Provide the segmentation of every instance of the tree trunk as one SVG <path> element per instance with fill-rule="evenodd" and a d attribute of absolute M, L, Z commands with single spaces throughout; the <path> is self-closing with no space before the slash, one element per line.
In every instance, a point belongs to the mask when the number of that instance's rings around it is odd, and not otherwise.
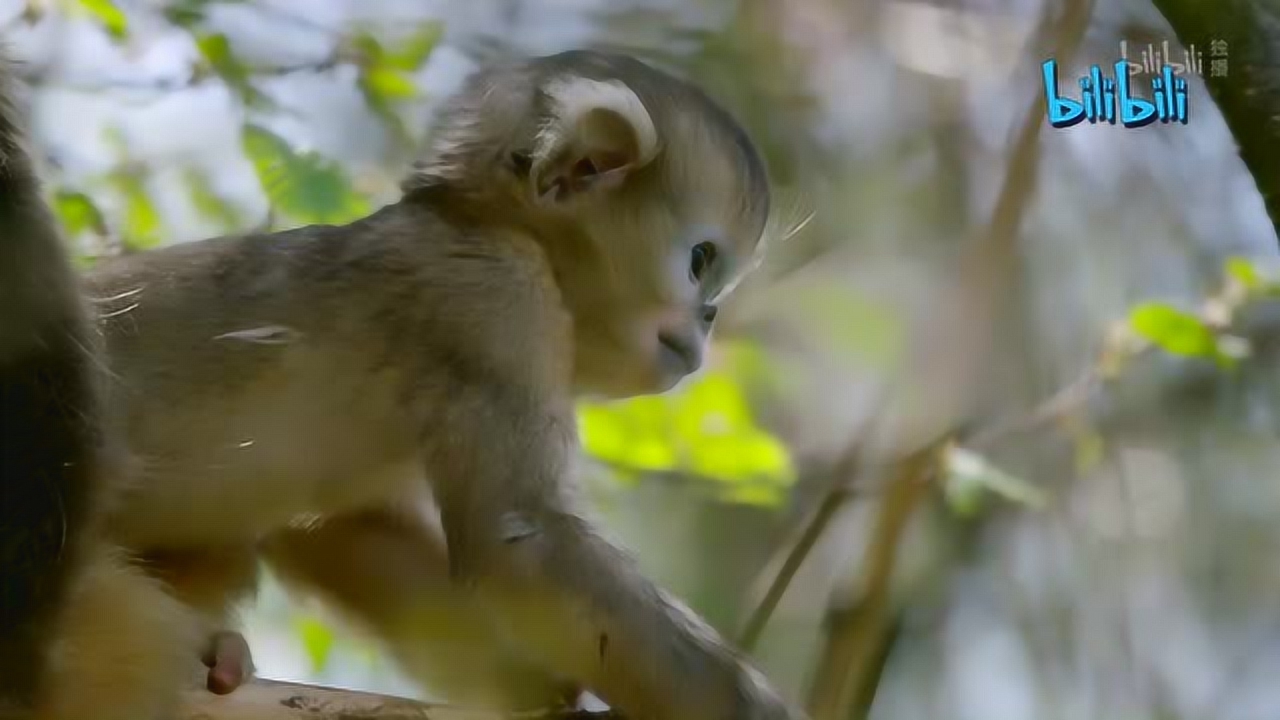
<path fill-rule="evenodd" d="M 1271 220 L 1280 236 L 1280 3 L 1275 0 L 1153 0 L 1154 6 L 1163 14 L 1184 47 L 1194 44 L 1204 55 L 1204 80 L 1239 147 L 1240 156 L 1255 180 Z M 1215 71 L 1213 60 L 1226 60 Z M 1225 76 L 1215 76 L 1225 69 Z"/>

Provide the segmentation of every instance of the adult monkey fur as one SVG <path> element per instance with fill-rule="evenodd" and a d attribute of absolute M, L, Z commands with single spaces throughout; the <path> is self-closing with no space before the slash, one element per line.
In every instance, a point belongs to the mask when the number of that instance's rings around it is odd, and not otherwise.
<path fill-rule="evenodd" d="M 326 598 L 377 633 L 412 674 L 454 702 L 517 709 L 544 707 L 585 686 L 630 717 L 667 720 L 792 719 L 802 717 L 701 620 L 642 576 L 629 556 L 601 537 L 581 515 L 571 477 L 577 446 L 573 399 L 585 393 L 616 397 L 665 391 L 699 366 L 716 310 L 714 301 L 753 256 L 766 224 L 770 191 L 760 158 L 738 125 L 699 90 L 630 58 L 581 50 L 482 71 L 444 109 L 431 147 L 403 185 L 403 199 L 355 223 L 182 244 L 105 263 L 89 275 L 94 296 L 108 299 L 102 324 L 114 373 L 110 405 L 124 414 L 129 445 L 143 468 L 108 522 L 113 537 L 146 556 L 176 594 L 216 628 L 231 601 L 253 584 L 254 558 L 263 556 L 288 583 Z"/>
<path fill-rule="evenodd" d="M 0 309 L 0 479 L 0 565 L 5 575 L 0 594 L 0 717 L 33 707 L 46 666 L 45 649 L 68 585 L 72 554 L 84 525 L 92 494 L 93 460 L 97 446 L 97 396 L 85 343 L 89 328 L 63 244 L 42 199 L 25 151 L 19 118 L 11 102 L 6 66 L 2 66 L 0 108 Z"/>
<path fill-rule="evenodd" d="M 23 117 L 16 107 L 9 64 L 0 56 L 0 574 L 0 720 L 127 720 L 129 712 L 155 714 L 164 698 L 153 691 L 156 682 L 181 682 L 174 669 L 183 667 L 196 640 L 188 611 L 96 534 L 95 519 L 103 504 L 106 475 L 119 472 L 100 394 L 100 351 L 61 237 L 45 204 L 26 146 Z M 106 628 L 128 640 L 120 643 L 102 634 Z M 78 650 L 93 645 L 92 657 Z"/>

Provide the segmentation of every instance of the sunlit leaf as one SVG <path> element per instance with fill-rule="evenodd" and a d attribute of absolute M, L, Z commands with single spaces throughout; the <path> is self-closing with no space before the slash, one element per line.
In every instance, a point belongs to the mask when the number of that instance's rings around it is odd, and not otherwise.
<path fill-rule="evenodd" d="M 390 100 L 408 99 L 416 96 L 417 89 L 412 80 L 402 72 L 388 65 L 377 65 L 367 69 L 362 77 L 368 92 L 373 93 L 382 98 Z"/>
<path fill-rule="evenodd" d="M 780 502 L 795 476 L 792 460 L 784 444 L 756 426 L 742 390 L 733 377 L 723 372 L 707 372 L 682 388 L 664 396 L 644 397 L 608 404 L 583 403 L 579 409 L 579 428 L 585 452 L 615 467 L 646 471 L 685 472 L 720 485 L 719 495 L 733 502 L 771 505 Z"/>
<path fill-rule="evenodd" d="M 418 97 L 418 87 L 407 73 L 417 69 L 418 55 L 423 61 L 432 48 L 425 45 L 430 38 L 414 36 L 402 47 L 390 51 L 376 38 L 367 33 L 358 33 L 349 41 L 359 58 L 360 70 L 358 85 L 371 111 L 380 118 L 399 143 L 406 146 L 412 143 L 412 139 L 404 120 L 396 110 L 396 103 Z"/>
<path fill-rule="evenodd" d="M 437 21 L 429 21 L 424 23 L 406 40 L 390 50 L 384 50 L 383 59 L 386 64 L 403 71 L 414 71 L 420 68 L 430 56 L 438 44 L 443 35 L 443 24 Z"/>
<path fill-rule="evenodd" d="M 207 177 L 193 169 L 188 169 L 184 174 L 184 180 L 194 207 L 203 218 L 225 230 L 230 230 L 240 226 L 241 218 L 236 208 L 219 196 L 210 184 Z"/>
<path fill-rule="evenodd" d="M 295 619 L 294 624 L 295 628 L 311 663 L 313 672 L 321 672 L 326 667 L 331 656 L 335 641 L 334 633 L 328 626 L 311 616 L 302 616 Z"/>
<path fill-rule="evenodd" d="M 89 197 L 80 192 L 60 191 L 55 195 L 52 205 L 67 235 L 74 238 L 87 230 L 100 235 L 107 235 L 107 227 L 103 215 Z"/>
<path fill-rule="evenodd" d="M 79 0 L 79 5 L 90 13 L 107 31 L 113 38 L 120 39 L 124 38 L 128 32 L 128 21 L 127 17 L 112 0 Z"/>
<path fill-rule="evenodd" d="M 409 146 L 412 141 L 407 125 L 397 110 L 397 103 L 415 97 L 418 89 L 409 78 L 399 71 L 384 65 L 375 65 L 366 68 L 362 71 L 358 81 L 358 86 L 371 112 L 378 116 L 399 143 L 403 146 Z"/>
<path fill-rule="evenodd" d="M 150 249 L 160 244 L 161 219 L 158 211 L 148 195 L 144 182 L 138 175 L 128 172 L 120 172 L 111 177 L 113 186 L 124 196 L 124 223 L 121 234 L 126 248 L 136 251 Z"/>
<path fill-rule="evenodd" d="M 1146 303 L 1134 308 L 1130 314 L 1130 324 L 1134 331 L 1171 354 L 1193 357 L 1217 358 L 1217 341 L 1213 332 L 1200 318 L 1171 306 L 1157 303 Z"/>
<path fill-rule="evenodd" d="M 722 498 L 727 501 L 747 505 L 766 507 L 774 507 L 781 503 L 785 498 L 784 488 L 774 484 L 758 483 L 736 483 L 720 494 Z"/>
<path fill-rule="evenodd" d="M 244 149 L 253 164 L 265 193 L 275 209 L 301 222 L 317 224 L 335 224 L 347 222 L 367 215 L 370 209 L 367 199 L 355 191 L 348 177 L 337 164 L 314 153 L 296 153 L 283 139 L 262 128 L 250 125 L 245 127 L 243 141 Z"/>
<path fill-rule="evenodd" d="M 164 9 L 165 16 L 173 23 L 188 28 L 204 20 L 207 12 L 208 6 L 215 3 L 221 5 L 238 4 L 243 3 L 247 0 L 177 0 L 166 5 Z"/>
<path fill-rule="evenodd" d="M 270 100 L 251 84 L 249 68 L 238 60 L 233 53 L 227 35 L 220 33 L 200 35 L 195 42 L 208 67 L 239 95 L 245 103 L 254 106 L 270 105 Z"/>
<path fill-rule="evenodd" d="M 1256 268 L 1248 259 L 1240 257 L 1232 257 L 1226 261 L 1225 268 L 1228 275 L 1233 278 L 1246 288 L 1250 290 L 1258 289 L 1264 283 L 1263 279 Z"/>

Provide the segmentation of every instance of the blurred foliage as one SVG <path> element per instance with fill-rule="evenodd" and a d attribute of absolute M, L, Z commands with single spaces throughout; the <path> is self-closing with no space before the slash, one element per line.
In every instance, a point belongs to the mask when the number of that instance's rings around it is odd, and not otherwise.
<path fill-rule="evenodd" d="M 236 55 L 233 38 L 205 27 L 211 5 L 242 4 L 248 0 L 181 0 L 150 9 L 158 23 L 166 22 L 189 33 L 197 53 L 189 85 L 213 81 L 224 83 L 243 104 L 246 120 L 243 131 L 243 151 L 256 172 L 272 210 L 272 217 L 300 224 L 343 223 L 369 213 L 372 201 L 357 190 L 339 163 L 313 152 L 298 149 L 266 127 L 283 111 L 260 85 L 261 79 L 349 64 L 358 68 L 357 83 L 371 113 L 380 118 L 399 144 L 406 147 L 412 140 L 401 114 L 403 103 L 424 96 L 412 75 L 426 64 L 444 34 L 440 21 L 422 22 L 394 41 L 382 40 L 358 25 L 335 30 L 333 55 L 320 62 L 289 68 L 256 68 Z M 88 229 L 119 240 L 115 245 L 131 251 L 150 248 L 162 243 L 166 222 L 146 190 L 147 171 L 130 160 L 128 146 L 114 131 L 108 139 L 120 151 L 122 167 L 105 176 L 103 186 L 54 189 L 51 198 L 69 235 L 78 236 Z M 246 229 L 242 213 L 212 190 L 208 180 L 192 169 L 184 177 L 190 202 L 201 217 L 227 232 Z M 128 14 L 112 0 L 65 0 L 60 6 L 64 12 L 91 16 L 115 42 L 129 42 L 129 14 L 148 12 L 147 8 L 129 7 Z M 27 19 L 33 22 L 50 9 L 40 6 L 40 12 L 28 13 Z M 110 204 L 98 205 L 108 192 L 114 195 Z"/>
<path fill-rule="evenodd" d="M 1155 303 L 1142 303 L 1130 312 L 1130 324 L 1138 335 L 1152 342 L 1169 353 L 1182 356 L 1211 358 L 1223 361 L 1229 359 L 1219 350 L 1216 335 L 1199 316 L 1165 304 Z"/>
<path fill-rule="evenodd" d="M 149 249 L 161 245 L 161 218 L 147 191 L 141 171 L 121 170 L 111 177 L 112 184 L 125 198 L 124 222 L 120 230 L 126 249 L 137 251 Z"/>
<path fill-rule="evenodd" d="M 1191 312 L 1164 303 L 1148 302 L 1137 305 L 1129 312 L 1128 327 L 1139 338 L 1172 355 L 1212 360 L 1225 369 L 1234 368 L 1238 362 L 1250 354 L 1250 346 L 1246 339 L 1233 334 L 1233 324 L 1240 313 L 1254 304 L 1280 297 L 1280 273 L 1277 269 L 1243 257 L 1231 257 L 1225 263 L 1220 291 L 1208 298 L 1198 312 Z M 1134 346 L 1130 352 L 1140 351 L 1142 346 Z"/>
<path fill-rule="evenodd" d="M 770 506 L 783 502 L 797 473 L 784 443 L 756 425 L 739 377 L 741 370 L 728 361 L 723 368 L 712 369 L 688 380 L 673 392 L 610 403 L 585 402 L 579 406 L 579 423 L 583 446 L 588 454 L 620 471 L 624 477 L 651 472 L 686 474 L 713 485 L 718 496 L 727 501 Z M 739 357 L 746 356 L 747 348 L 738 348 Z"/>
<path fill-rule="evenodd" d="M 371 208 L 368 199 L 355 191 L 341 167 L 315 153 L 295 151 L 280 137 L 260 127 L 249 125 L 244 130 L 244 148 L 273 207 L 285 215 L 302 223 L 338 224 L 355 220 L 368 214 Z"/>
<path fill-rule="evenodd" d="M 995 466 L 989 459 L 970 450 L 952 444 L 947 450 L 944 456 L 943 490 L 949 506 L 956 513 L 965 516 L 976 515 L 992 495 L 1036 509 L 1043 509 L 1048 499 L 1043 491 Z"/>
<path fill-rule="evenodd" d="M 127 17 L 112 0 L 79 0 L 80 7 L 94 17 L 112 37 L 118 40 L 122 39 L 127 35 L 128 27 Z"/>
<path fill-rule="evenodd" d="M 298 614 L 293 620 L 295 630 L 306 652 L 314 672 L 321 672 L 326 668 L 335 646 L 336 638 L 332 629 L 324 622 L 309 614 Z"/>
<path fill-rule="evenodd" d="M 87 231 L 91 231 L 100 234 L 106 234 L 107 230 L 106 223 L 101 213 L 88 196 L 78 192 L 61 191 L 54 194 L 53 207 L 65 230 L 71 238 L 77 237 Z"/>
<path fill-rule="evenodd" d="M 210 184 L 208 178 L 195 169 L 188 168 L 184 174 L 184 180 L 193 205 L 201 216 L 215 226 L 227 230 L 242 227 L 243 220 L 237 208 L 219 195 Z"/>

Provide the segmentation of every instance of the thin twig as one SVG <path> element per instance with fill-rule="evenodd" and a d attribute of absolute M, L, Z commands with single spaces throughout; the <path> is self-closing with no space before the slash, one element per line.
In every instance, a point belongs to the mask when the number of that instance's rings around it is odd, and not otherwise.
<path fill-rule="evenodd" d="M 854 480 L 862 462 L 865 448 L 873 435 L 871 431 L 887 399 L 883 389 L 871 405 L 872 409 L 855 432 L 832 470 L 830 487 L 771 582 L 763 598 L 749 617 L 740 636 L 739 646 L 748 652 L 754 650 L 765 628 L 793 579 L 833 518 L 853 493 Z"/>
<path fill-rule="evenodd" d="M 868 689 L 867 674 L 882 647 L 888 625 L 885 621 L 889 610 L 890 586 L 901 538 L 915 509 L 923 499 L 938 469 L 943 442 L 937 442 L 914 453 L 901 462 L 879 511 L 865 558 L 864 581 L 865 594 L 856 611 L 844 615 L 830 634 L 810 699 L 810 711 L 815 720 L 844 720 L 858 704 L 858 694 Z"/>
<path fill-rule="evenodd" d="M 851 479 L 855 473 L 863 445 L 860 435 L 848 447 L 834 471 L 832 486 L 827 492 L 796 543 L 788 554 L 761 601 L 751 614 L 742 632 L 739 642 L 740 647 L 748 653 L 754 650 L 764 629 L 801 566 L 832 520 L 851 494 Z"/>

